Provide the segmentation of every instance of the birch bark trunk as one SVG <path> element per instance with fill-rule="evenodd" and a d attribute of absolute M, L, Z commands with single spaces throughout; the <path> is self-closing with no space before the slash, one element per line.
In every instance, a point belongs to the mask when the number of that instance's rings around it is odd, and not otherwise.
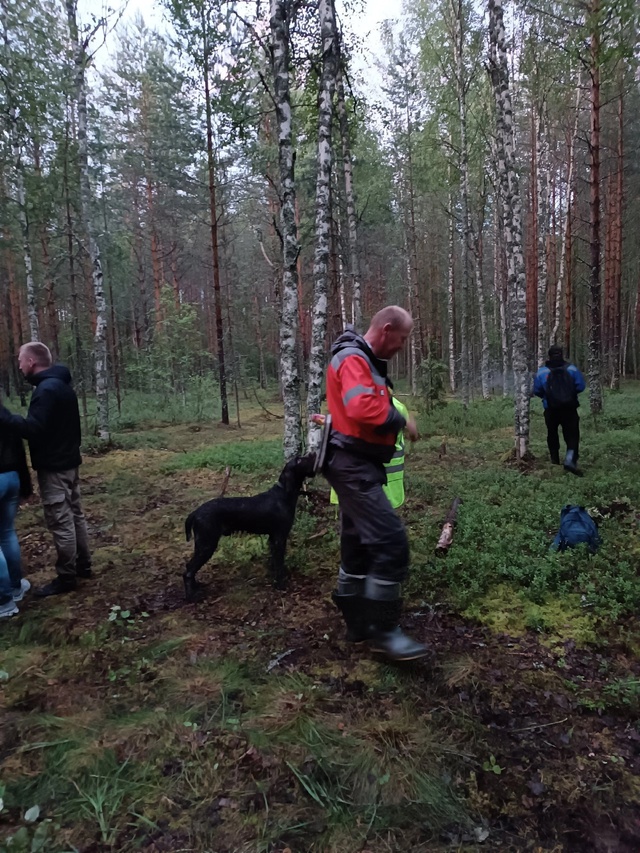
<path fill-rule="evenodd" d="M 281 377 L 284 411 L 284 430 L 283 443 L 285 459 L 289 459 L 300 453 L 302 445 L 300 402 L 300 386 L 296 347 L 298 316 L 298 277 L 297 264 L 299 249 L 295 217 L 294 155 L 292 137 L 292 121 L 289 76 L 289 28 L 293 5 L 291 0 L 271 0 L 270 9 L 271 57 L 274 83 L 274 95 L 278 133 L 280 184 L 280 218 L 283 247 L 283 261 L 280 330 L 279 334 L 281 355 L 280 359 Z"/>
<path fill-rule="evenodd" d="M 312 339 L 308 372 L 307 414 L 320 411 L 325 363 L 325 343 L 327 327 L 328 282 L 331 227 L 331 179 L 332 157 L 331 143 L 333 116 L 333 105 L 338 67 L 337 32 L 335 21 L 335 13 L 332 0 L 320 0 L 318 5 L 322 51 L 322 66 L 319 96 L 315 232 L 313 316 L 312 321 Z M 308 448 L 314 450 L 319 442 L 321 430 L 312 423 L 308 432 Z"/>
<path fill-rule="evenodd" d="M 107 443 L 110 439 L 108 397 L 107 328 L 107 307 L 105 298 L 102 265 L 100 251 L 91 211 L 91 195 L 88 154 L 87 122 L 86 69 L 89 58 L 87 52 L 88 44 L 86 40 L 80 42 L 76 14 L 76 0 L 66 0 L 67 16 L 73 54 L 74 74 L 74 93 L 78 124 L 77 140 L 80 177 L 80 196 L 83 224 L 89 240 L 89 253 L 92 269 L 93 294 L 95 299 L 96 319 L 94 342 L 94 361 L 96 388 L 96 420 L 98 437 Z"/>
<path fill-rule="evenodd" d="M 522 213 L 519 183 L 515 160 L 512 101 L 509 82 L 502 0 L 488 0 L 490 44 L 488 62 L 488 69 L 493 87 L 496 107 L 496 148 L 504 221 L 504 233 L 507 255 L 512 344 L 512 359 L 514 378 L 514 433 L 516 458 L 521 460 L 528 456 L 530 415 L 530 379 L 527 367 L 526 310 L 526 292 L 525 269 L 522 245 Z"/>

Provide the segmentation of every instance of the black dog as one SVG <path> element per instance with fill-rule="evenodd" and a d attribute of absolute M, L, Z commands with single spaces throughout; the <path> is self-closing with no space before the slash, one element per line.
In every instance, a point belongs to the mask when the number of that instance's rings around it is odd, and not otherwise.
<path fill-rule="evenodd" d="M 275 587 L 281 590 L 286 584 L 287 576 L 284 560 L 288 536 L 294 521 L 297 501 L 304 479 L 314 475 L 315 453 L 300 457 L 295 457 L 285 465 L 276 484 L 263 493 L 249 497 L 222 497 L 205 502 L 188 516 L 185 523 L 186 540 L 190 541 L 192 530 L 194 535 L 194 555 L 187 563 L 184 577 L 186 600 L 193 600 L 197 587 L 196 574 L 215 552 L 221 536 L 241 532 L 268 535 L 270 551 L 270 569 Z"/>

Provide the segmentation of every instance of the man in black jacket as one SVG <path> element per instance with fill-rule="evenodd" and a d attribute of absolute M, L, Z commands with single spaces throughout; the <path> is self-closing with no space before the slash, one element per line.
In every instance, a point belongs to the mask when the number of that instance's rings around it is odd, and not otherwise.
<path fill-rule="evenodd" d="M 77 396 L 71 385 L 71 375 L 64 365 L 53 365 L 50 350 L 41 342 L 30 342 L 20 348 L 18 362 L 21 372 L 34 387 L 26 417 L 10 413 L 4 406 L 0 406 L 0 431 L 16 434 L 28 440 L 32 465 L 37 473 L 46 524 L 53 536 L 57 555 L 56 567 L 57 577 L 36 592 L 41 597 L 69 592 L 76 588 L 77 578 L 91 578 L 91 561 L 85 517 L 82 510 L 79 486 L 79 477 L 81 430 Z"/>

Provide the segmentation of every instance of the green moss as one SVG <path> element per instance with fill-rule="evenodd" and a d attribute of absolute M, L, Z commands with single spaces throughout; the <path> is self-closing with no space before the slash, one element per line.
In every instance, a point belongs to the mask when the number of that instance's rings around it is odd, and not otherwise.
<path fill-rule="evenodd" d="M 494 587 L 477 601 L 466 608 L 463 615 L 487 625 L 495 632 L 518 636 L 529 630 L 537 631 L 545 644 L 553 645 L 567 639 L 573 639 L 578 645 L 596 642 L 597 637 L 593 617 L 584 609 L 579 595 L 568 595 L 561 598 L 550 597 L 545 601 L 537 603 L 530 600 L 514 587 L 508 584 L 500 584 Z"/>

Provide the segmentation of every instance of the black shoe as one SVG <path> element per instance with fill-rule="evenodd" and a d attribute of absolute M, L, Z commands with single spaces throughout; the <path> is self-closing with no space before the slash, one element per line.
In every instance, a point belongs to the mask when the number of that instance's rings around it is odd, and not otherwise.
<path fill-rule="evenodd" d="M 354 595 L 341 595 L 337 591 L 333 591 L 331 596 L 334 603 L 341 612 L 343 616 L 347 629 L 345 637 L 346 642 L 353 643 L 362 643 L 368 638 L 369 634 L 367 629 L 365 605 L 363 600 L 360 596 Z"/>
<path fill-rule="evenodd" d="M 76 568 L 76 577 L 83 579 L 93 579 L 93 573 L 91 567 L 86 567 L 84 568 Z"/>
<path fill-rule="evenodd" d="M 568 450 L 565 457 L 563 465 L 565 471 L 567 471 L 577 476 L 582 476 L 582 472 L 577 468 L 577 462 L 576 455 L 574 450 Z"/>
<path fill-rule="evenodd" d="M 560 463 L 559 455 L 559 451 L 554 453 L 550 453 L 550 459 L 551 463 L 555 465 L 559 465 Z"/>
<path fill-rule="evenodd" d="M 429 649 L 411 638 L 403 632 L 399 626 L 399 622 L 402 609 L 402 601 L 398 599 L 388 601 L 371 599 L 365 599 L 366 611 L 370 624 L 368 644 L 371 651 L 382 654 L 392 661 L 406 661 L 418 659 L 430 655 Z"/>
<path fill-rule="evenodd" d="M 69 580 L 64 580 L 58 577 L 57 577 L 44 586 L 35 590 L 34 595 L 37 597 L 45 597 L 69 593 L 76 589 L 76 583 L 75 579 Z"/>

